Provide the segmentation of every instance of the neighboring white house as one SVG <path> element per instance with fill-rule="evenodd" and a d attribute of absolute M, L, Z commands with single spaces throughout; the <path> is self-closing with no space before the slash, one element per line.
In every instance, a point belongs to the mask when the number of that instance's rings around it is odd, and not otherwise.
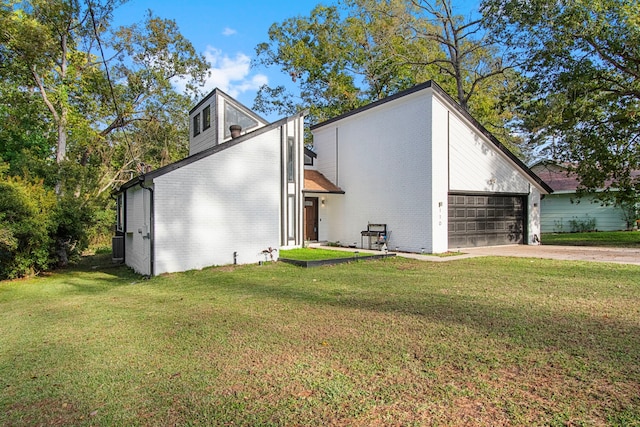
<path fill-rule="evenodd" d="M 123 185 L 117 193 L 118 219 L 113 254 L 141 274 L 153 275 L 202 268 L 207 266 L 261 261 L 267 248 L 300 247 L 304 241 L 328 241 L 350 246 L 381 248 L 386 243 L 389 249 L 412 252 L 439 253 L 471 246 L 537 243 L 540 232 L 540 198 L 552 190 L 432 81 L 426 83 L 312 127 L 314 151 L 304 148 L 303 114 L 269 123 L 217 89 L 190 111 L 190 156 L 178 162 L 140 175 Z M 233 136 L 226 129 L 239 123 L 243 129 Z"/>
<path fill-rule="evenodd" d="M 541 228 L 543 233 L 554 232 L 593 231 L 591 230 L 608 231 L 625 230 L 627 226 L 623 210 L 616 206 L 603 204 L 591 195 L 577 198 L 576 191 L 580 183 L 576 176 L 569 174 L 567 167 L 552 161 L 540 161 L 530 168 L 547 183 L 553 190 L 553 194 L 546 196 L 541 203 Z"/>
<path fill-rule="evenodd" d="M 263 250 L 302 246 L 303 238 L 303 203 L 302 196 L 304 158 L 303 115 L 297 115 L 269 124 L 221 91 L 216 90 L 190 112 L 190 156 L 168 166 L 142 174 L 126 183 L 117 192 L 118 216 L 116 236 L 114 240 L 114 258 L 119 258 L 139 273 L 149 275 L 197 269 L 213 265 L 252 263 L 266 259 Z M 224 129 L 239 123 L 250 126 L 249 132 L 234 137 Z"/>
<path fill-rule="evenodd" d="M 362 231 L 385 229 L 388 249 L 412 252 L 439 253 L 466 247 L 520 243 L 537 244 L 540 233 L 540 198 L 552 191 L 548 186 L 463 109 L 434 82 L 428 82 L 312 127 L 316 163 L 313 167 L 336 186 L 341 191 L 305 192 L 305 206 L 314 203 L 317 207 L 318 240 L 354 246 L 369 246 L 369 234 Z"/>

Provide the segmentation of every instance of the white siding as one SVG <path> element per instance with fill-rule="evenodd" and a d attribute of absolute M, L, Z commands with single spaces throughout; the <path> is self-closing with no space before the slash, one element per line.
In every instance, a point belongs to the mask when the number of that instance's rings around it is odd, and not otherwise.
<path fill-rule="evenodd" d="M 432 182 L 430 118 L 430 104 L 428 98 L 419 94 L 413 94 L 330 124 L 314 133 L 314 144 L 318 157 L 318 170 L 344 190 L 346 195 L 332 195 L 324 209 L 320 208 L 320 239 L 360 245 L 360 232 L 366 229 L 368 223 L 386 223 L 390 232 L 390 247 L 408 251 L 432 250 Z"/>
<path fill-rule="evenodd" d="M 151 274 L 150 267 L 150 234 L 151 230 L 150 217 L 150 209 L 151 207 L 149 191 L 137 186 L 126 190 L 126 218 L 125 241 L 125 260 L 127 265 L 140 274 L 147 275 Z"/>
<path fill-rule="evenodd" d="M 279 248 L 280 225 L 280 129 L 277 129 L 161 176 L 155 179 L 155 274 L 202 268 L 208 266 L 234 263 L 234 252 L 237 252 L 237 263 L 252 263 L 260 260 L 260 252 L 268 247 Z"/>
<path fill-rule="evenodd" d="M 448 248 L 448 187 L 449 165 L 448 159 L 449 153 L 449 127 L 450 113 L 446 106 L 436 97 L 430 93 L 432 108 L 432 117 L 430 121 L 430 126 L 432 127 L 433 143 L 431 144 L 432 152 L 431 156 L 432 158 L 431 186 L 430 190 L 433 213 L 431 226 L 432 232 L 432 242 L 428 252 L 437 253 L 447 252 Z"/>
<path fill-rule="evenodd" d="M 217 128 L 221 119 L 217 118 L 219 114 L 216 110 L 216 96 L 212 96 L 207 102 L 198 107 L 196 111 L 191 112 L 189 119 L 190 133 L 190 137 L 189 156 L 205 150 L 216 145 L 217 143 Z M 207 130 L 202 130 L 204 122 L 202 114 L 204 109 L 208 106 L 210 107 L 211 121 L 211 125 Z M 195 136 L 193 134 L 193 117 L 197 114 L 201 114 L 200 121 L 201 131 L 199 135 Z"/>
<path fill-rule="evenodd" d="M 189 156 L 231 140 L 230 136 L 225 136 L 229 129 L 225 129 L 225 106 L 228 103 L 238 109 L 244 111 L 249 115 L 254 114 L 240 104 L 232 101 L 223 96 L 217 90 L 206 97 L 206 101 L 190 112 L 189 123 L 190 130 L 189 137 Z M 208 106 L 210 107 L 211 125 L 208 129 L 202 130 L 204 124 L 203 111 Z M 200 125 L 201 131 L 199 135 L 194 136 L 193 118 L 200 113 Z M 245 134 L 258 128 L 268 124 L 260 119 L 256 116 L 252 117 L 257 121 L 258 125 L 250 129 L 243 129 L 241 134 Z"/>
<path fill-rule="evenodd" d="M 456 192 L 516 193 L 528 195 L 530 182 L 521 171 L 498 150 L 493 143 L 489 141 L 479 132 L 470 127 L 461 117 L 451 113 L 450 118 L 450 191 Z"/>
<path fill-rule="evenodd" d="M 270 248 L 278 249 L 285 238 L 287 224 L 295 224 L 295 239 L 285 242 L 290 246 L 300 246 L 302 242 L 302 177 L 303 117 L 295 117 L 278 127 L 262 133 L 211 155 L 156 176 L 152 184 L 146 179 L 146 185 L 153 185 L 153 204 L 150 192 L 137 186 L 128 189 L 126 244 L 125 262 L 141 274 L 159 274 L 196 269 L 214 265 L 253 263 L 264 260 L 263 250 Z M 284 166 L 287 136 L 294 136 L 297 156 L 296 183 L 286 184 Z M 287 218 L 287 212 L 293 212 L 294 218 Z"/>
<path fill-rule="evenodd" d="M 570 194 L 554 194 L 546 195 L 541 202 L 542 211 L 541 216 L 542 232 L 572 232 L 572 226 L 571 221 L 585 222 L 591 219 L 595 219 L 595 228 L 600 231 L 613 231 L 626 229 L 626 224 L 623 218 L 623 214 L 621 210 L 614 206 L 602 206 L 599 202 L 595 201 L 589 196 L 582 198 L 579 203 L 572 203 L 570 199 L 576 195 L 572 193 Z"/>
<path fill-rule="evenodd" d="M 426 88 L 330 123 L 314 130 L 314 149 L 318 155 L 317 169 L 346 192 L 344 196 L 333 195 L 327 198 L 326 206 L 320 209 L 319 239 L 360 245 L 360 231 L 366 229 L 367 223 L 386 223 L 391 233 L 389 248 L 415 252 L 423 250 L 436 253 L 448 250 L 448 192 L 527 195 L 529 243 L 533 240 L 533 234 L 539 235 L 539 189 L 533 180 L 454 108 L 450 107 L 449 100 Z"/>
<path fill-rule="evenodd" d="M 449 183 L 451 192 L 465 193 L 506 194 L 519 194 L 527 196 L 527 210 L 528 216 L 526 220 L 527 232 L 525 243 L 535 244 L 535 236 L 540 237 L 540 190 L 537 183 L 522 170 L 479 131 L 474 128 L 467 120 L 460 115 L 451 111 L 449 116 L 450 130 L 449 141 L 449 152 L 450 168 Z"/>

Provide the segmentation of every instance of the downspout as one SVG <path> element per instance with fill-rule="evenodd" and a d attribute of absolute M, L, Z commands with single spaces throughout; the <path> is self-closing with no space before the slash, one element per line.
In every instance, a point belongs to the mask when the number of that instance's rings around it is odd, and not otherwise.
<path fill-rule="evenodd" d="M 150 254 L 150 276 L 152 277 L 154 274 L 154 225 L 154 196 L 153 189 L 149 187 L 145 187 L 145 175 L 139 176 L 139 181 L 141 188 L 149 191 L 150 197 L 150 222 L 149 226 Z"/>

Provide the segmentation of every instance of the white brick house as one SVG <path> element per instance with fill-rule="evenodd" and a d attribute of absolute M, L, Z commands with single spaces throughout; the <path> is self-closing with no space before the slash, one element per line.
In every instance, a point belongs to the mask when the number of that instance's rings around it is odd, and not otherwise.
<path fill-rule="evenodd" d="M 388 232 L 388 249 L 412 252 L 439 253 L 466 247 L 515 243 L 534 244 L 540 234 L 540 197 L 553 191 L 463 109 L 435 83 L 429 82 L 311 127 L 317 159 L 314 167 L 344 193 L 305 191 L 305 206 L 317 199 L 317 240 L 359 246 L 363 244 L 362 232 L 372 223 L 386 225 Z"/>
<path fill-rule="evenodd" d="M 141 274 L 151 275 L 197 269 L 213 265 L 252 263 L 265 259 L 262 250 L 301 245 L 303 240 L 302 222 L 303 148 L 303 114 L 297 115 L 269 124 L 221 91 L 215 90 L 190 111 L 190 156 L 168 166 L 145 173 L 124 184 L 117 193 L 118 207 L 117 231 L 114 240 L 114 255 Z M 249 125 L 249 131 L 233 138 L 224 127 L 230 123 Z"/>
<path fill-rule="evenodd" d="M 141 274 L 152 275 L 234 263 L 253 263 L 264 259 L 263 251 L 269 248 L 299 247 L 307 240 L 339 242 L 344 245 L 369 247 L 371 241 L 361 233 L 372 224 L 385 225 L 388 248 L 411 252 L 439 253 L 466 247 L 500 244 L 533 244 L 540 234 L 540 198 L 552 190 L 432 81 L 311 127 L 315 151 L 305 149 L 302 113 L 271 124 L 217 89 L 190 111 L 190 157 L 165 167 L 145 173 L 123 185 L 117 193 L 118 207 L 117 233 L 114 242 L 114 255 Z M 229 127 L 239 123 L 244 129 L 232 137 Z"/>

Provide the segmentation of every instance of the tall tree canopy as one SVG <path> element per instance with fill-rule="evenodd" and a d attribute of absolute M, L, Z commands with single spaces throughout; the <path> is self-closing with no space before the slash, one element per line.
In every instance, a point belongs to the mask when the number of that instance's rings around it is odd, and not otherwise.
<path fill-rule="evenodd" d="M 138 172 L 140 163 L 157 167 L 181 158 L 188 153 L 188 119 L 186 113 L 191 102 L 188 94 L 177 93 L 172 86 L 173 79 L 187 79 L 187 89 L 195 95 L 209 68 L 203 56 L 196 53 L 191 43 L 181 35 L 174 21 L 155 17 L 150 10 L 141 22 L 127 27 L 112 28 L 113 11 L 124 1 L 119 0 L 4 0 L 0 4 L 0 164 L 3 179 L 18 176 L 25 178 L 13 181 L 13 187 L 29 189 L 28 183 L 37 183 L 56 192 L 55 225 L 50 230 L 55 248 L 45 248 L 45 253 L 60 253 L 66 258 L 66 251 L 76 247 L 99 218 L 112 217 L 101 214 L 110 207 L 109 190 Z M 0 235 L 12 229 L 7 215 L 0 215 Z M 11 201 L 10 188 L 6 187 L 0 198 Z"/>
<path fill-rule="evenodd" d="M 262 87 L 254 107 L 264 112 L 273 111 L 289 113 L 296 109 L 309 108 L 311 121 L 317 122 L 337 115 L 430 79 L 435 80 L 482 123 L 508 143 L 514 143 L 518 141 L 505 129 L 505 125 L 511 118 L 508 111 L 500 108 L 503 96 L 509 89 L 515 74 L 508 63 L 499 54 L 498 45 L 489 40 L 484 30 L 484 18 L 466 18 L 455 13 L 450 0 L 344 0 L 336 6 L 317 6 L 308 17 L 295 17 L 271 26 L 268 41 L 257 47 L 257 65 L 280 67 L 300 88 L 300 99 L 280 87 Z M 516 144 L 510 146 L 517 151 Z"/>
<path fill-rule="evenodd" d="M 490 24 L 496 37 L 508 43 L 518 58 L 528 79 L 516 96 L 519 100 L 518 114 L 524 132 L 529 135 L 529 142 L 540 148 L 543 156 L 570 163 L 580 180 L 583 192 L 607 189 L 599 196 L 622 204 L 635 203 L 640 191 L 640 177 L 633 172 L 640 169 L 640 9 L 636 0 L 574 0 L 570 1 L 542 0 L 484 0 L 482 7 L 483 14 L 491 19 Z"/>
<path fill-rule="evenodd" d="M 7 119 L 17 120 L 12 110 L 41 107 L 37 118 L 50 126 L 55 136 L 51 150 L 55 155 L 55 162 L 62 168 L 97 166 L 90 175 L 99 178 L 90 184 L 92 193 L 103 191 L 126 169 L 134 169 L 133 164 L 145 157 L 145 152 L 156 147 L 141 147 L 151 143 L 147 133 L 154 128 L 159 129 L 158 122 L 185 127 L 186 119 L 175 116 L 176 104 L 180 110 L 188 103 L 188 99 L 172 90 L 172 78 L 189 78 L 192 91 L 203 80 L 208 67 L 202 56 L 197 55 L 191 44 L 180 33 L 174 21 L 157 18 L 149 12 L 142 23 L 117 29 L 110 28 L 113 11 L 122 2 L 118 0 L 87 1 L 71 0 L 30 0 L 26 1 L 4 1 L 0 10 L 0 58 L 2 62 L 0 73 L 5 82 L 2 89 L 16 101 L 20 98 L 27 104 L 7 105 Z M 122 144 L 128 145 L 127 156 L 120 159 L 120 168 L 113 169 L 114 154 Z M 112 132 L 118 129 L 126 129 L 132 132 L 126 137 L 113 137 Z M 154 158 L 146 162 L 151 164 L 159 162 Z"/>

